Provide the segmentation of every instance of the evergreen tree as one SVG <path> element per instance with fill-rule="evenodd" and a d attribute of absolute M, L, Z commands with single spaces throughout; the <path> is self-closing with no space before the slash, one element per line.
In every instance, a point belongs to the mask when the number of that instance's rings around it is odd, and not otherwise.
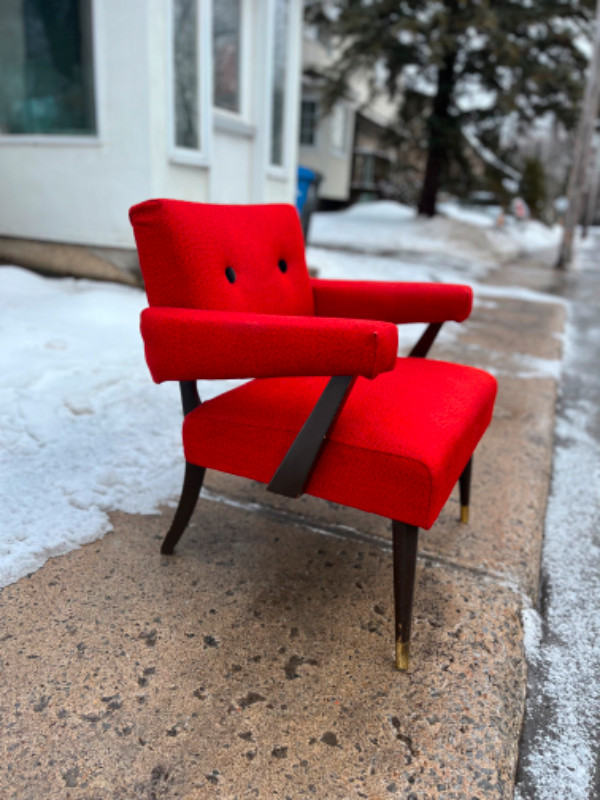
<path fill-rule="evenodd" d="M 540 159 L 536 157 L 530 157 L 525 160 L 521 179 L 520 190 L 520 194 L 528 205 L 533 216 L 538 219 L 542 218 L 544 213 L 547 199 L 546 184 L 546 179 L 544 167 Z"/>
<path fill-rule="evenodd" d="M 515 135 L 544 116 L 553 117 L 569 129 L 575 125 L 587 59 L 580 45 L 590 39 L 594 0 L 371 0 L 311 0 L 307 7 L 307 19 L 327 27 L 340 47 L 336 62 L 327 74 L 326 103 L 346 94 L 354 74 L 385 74 L 383 88 L 391 98 L 401 98 L 399 127 L 408 141 L 427 153 L 418 213 L 435 215 L 437 192 L 445 185 L 455 185 L 458 175 L 467 183 L 470 164 L 469 149 L 478 153 L 489 165 L 502 171 L 502 161 L 510 157 L 506 143 L 509 131 Z"/>

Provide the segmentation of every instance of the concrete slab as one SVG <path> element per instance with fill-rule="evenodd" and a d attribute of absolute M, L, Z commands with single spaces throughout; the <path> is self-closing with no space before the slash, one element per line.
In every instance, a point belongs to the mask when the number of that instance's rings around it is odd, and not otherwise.
<path fill-rule="evenodd" d="M 550 377 L 520 378 L 514 352 L 550 359 L 563 317 L 553 304 L 533 312 L 513 301 L 498 301 L 484 316 L 503 333 L 489 337 L 476 326 L 433 355 L 494 365 L 501 379 L 497 412 L 476 460 L 472 524 L 458 525 L 456 500 L 451 501 L 431 532 L 423 534 L 418 570 L 411 671 L 404 676 L 393 670 L 391 547 L 387 521 L 309 498 L 287 503 L 244 481 L 212 474 L 191 527 L 174 557 L 162 557 L 157 550 L 173 511 L 150 517 L 113 514 L 114 534 L 46 564 L 40 571 L 1 591 L 0 796 L 16 800 L 55 798 L 86 800 L 205 798 L 387 798 L 464 800 L 511 798 L 525 690 L 525 665 L 519 614 L 525 593 L 533 596 L 537 587 L 540 546 L 550 464 L 555 387 Z M 519 335 L 520 320 L 528 320 L 528 336 Z"/>
<path fill-rule="evenodd" d="M 161 557 L 157 551 L 166 518 L 113 515 L 115 533 L 59 559 L 2 592 L 1 796 L 15 800 L 47 798 L 300 798 L 470 797 L 506 798 L 514 769 L 524 690 L 524 669 L 517 594 L 499 583 L 424 559 L 419 561 L 412 670 L 405 676 L 394 671 L 392 656 L 392 579 L 390 550 L 354 541 L 334 540 L 258 513 L 202 501 L 194 526 L 175 557 Z"/>
<path fill-rule="evenodd" d="M 459 352 L 465 353 L 465 347 L 470 354 L 481 352 L 481 358 L 491 367 L 490 360 L 497 360 L 505 368 L 512 366 L 514 372 L 527 365 L 528 358 L 560 360 L 562 344 L 561 340 L 565 319 L 565 310 L 563 302 L 535 302 L 507 297 L 498 297 L 477 303 L 469 319 L 460 326 Z"/>

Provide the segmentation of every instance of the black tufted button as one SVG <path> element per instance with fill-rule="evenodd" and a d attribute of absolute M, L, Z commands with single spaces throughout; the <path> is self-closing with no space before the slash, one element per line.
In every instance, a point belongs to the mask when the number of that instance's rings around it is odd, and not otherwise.
<path fill-rule="evenodd" d="M 229 282 L 233 284 L 236 280 L 236 275 L 235 271 L 232 267 L 228 266 L 225 270 L 225 274 Z"/>
<path fill-rule="evenodd" d="M 278 262 L 278 266 L 281 272 L 284 273 L 287 271 L 288 266 L 286 260 L 282 259 L 281 258 Z"/>

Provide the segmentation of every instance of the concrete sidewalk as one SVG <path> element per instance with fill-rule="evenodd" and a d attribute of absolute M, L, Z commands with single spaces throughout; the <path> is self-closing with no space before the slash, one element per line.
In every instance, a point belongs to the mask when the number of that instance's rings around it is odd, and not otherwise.
<path fill-rule="evenodd" d="M 0 796 L 17 800 L 60 798 L 83 800 L 217 798 L 332 798 L 488 799 L 512 797 L 526 685 L 520 611 L 537 597 L 543 524 L 550 477 L 556 380 L 532 371 L 532 365 L 560 359 L 563 305 L 497 298 L 482 301 L 452 343 L 433 347 L 432 356 L 493 369 L 501 386 L 494 420 L 476 454 L 470 525 L 459 524 L 457 497 L 452 497 L 432 530 L 421 534 L 410 673 L 394 671 L 390 522 L 311 498 L 288 501 L 267 494 L 262 486 L 215 473 L 208 474 L 206 493 L 174 558 L 159 555 L 159 543 L 169 524 L 172 508 L 157 516 L 112 515 L 114 531 L 97 542 L 48 562 L 41 570 L 1 591 Z"/>

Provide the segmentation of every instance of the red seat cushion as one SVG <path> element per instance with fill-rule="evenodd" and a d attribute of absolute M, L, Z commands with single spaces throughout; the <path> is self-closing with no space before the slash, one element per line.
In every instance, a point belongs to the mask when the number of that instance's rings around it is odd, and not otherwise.
<path fill-rule="evenodd" d="M 425 528 L 431 527 L 491 419 L 496 390 L 496 379 L 481 370 L 438 361 L 404 358 L 397 361 L 395 369 L 370 380 L 359 378 L 330 433 L 305 493 Z M 195 464 L 268 483 L 315 404 L 328 378 L 260 378 L 203 404 L 186 417 L 183 428 L 185 459 Z"/>

